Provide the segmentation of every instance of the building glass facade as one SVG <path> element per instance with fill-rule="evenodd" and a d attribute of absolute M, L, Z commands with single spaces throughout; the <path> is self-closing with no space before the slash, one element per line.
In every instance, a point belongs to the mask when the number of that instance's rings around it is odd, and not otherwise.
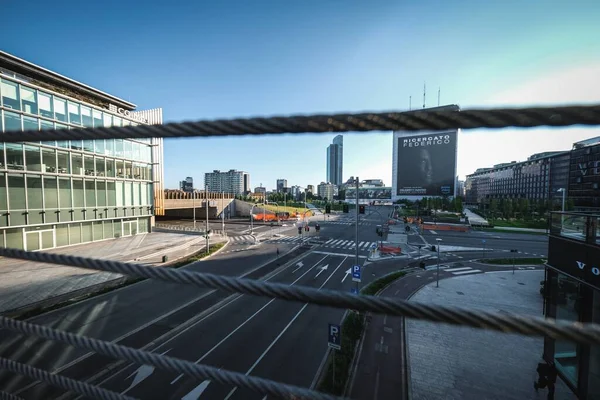
<path fill-rule="evenodd" d="M 515 162 L 497 165 L 492 168 L 486 168 L 478 170 L 474 174 L 468 175 L 465 184 L 466 204 L 480 204 L 485 199 L 498 198 L 524 198 L 535 201 L 544 200 L 558 200 L 562 195 L 557 189 L 562 188 L 567 188 L 570 152 L 533 155 L 526 162 Z"/>
<path fill-rule="evenodd" d="M 205 189 L 210 192 L 219 193 L 223 192 L 237 195 L 241 195 L 249 192 L 249 173 L 232 169 L 223 173 L 219 170 L 214 170 L 210 173 L 205 173 Z"/>
<path fill-rule="evenodd" d="M 97 140 L 44 141 L 21 143 L 0 143 L 0 242 L 3 246 L 31 250 L 45 249 L 149 232 L 154 202 L 154 184 L 160 177 L 153 178 L 158 144 L 162 152 L 162 141 L 156 143 L 154 139 L 106 139 Z M 129 118 L 80 99 L 71 97 L 32 83 L 26 77 L 0 68 L 0 132 L 14 131 L 138 125 L 140 118 Z"/>
<path fill-rule="evenodd" d="M 337 135 L 333 140 L 332 144 L 328 146 L 327 151 L 327 162 L 326 170 L 327 176 L 327 181 L 337 186 L 343 184 L 343 135 Z"/>
<path fill-rule="evenodd" d="M 576 144 L 571 152 L 570 162 L 568 175 L 569 179 L 568 193 L 574 204 L 576 210 L 596 212 L 600 212 L 600 144 L 596 143 L 580 147 Z"/>

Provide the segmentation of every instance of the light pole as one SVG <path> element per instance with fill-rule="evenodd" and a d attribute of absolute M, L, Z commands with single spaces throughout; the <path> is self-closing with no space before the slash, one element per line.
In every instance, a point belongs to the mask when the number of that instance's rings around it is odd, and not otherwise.
<path fill-rule="evenodd" d="M 564 188 L 560 188 L 556 191 L 558 192 L 562 192 L 562 205 L 561 224 L 561 228 L 560 226 L 561 231 L 561 233 L 564 228 L 564 219 L 565 205 L 566 193 L 566 189 Z"/>
<path fill-rule="evenodd" d="M 208 196 L 207 185 L 205 182 L 205 197 L 206 217 L 206 232 L 205 230 L 206 238 L 206 251 L 207 255 L 209 251 L 209 228 L 208 215 L 209 217 L 208 209 L 209 205 Z"/>
<path fill-rule="evenodd" d="M 193 208 L 193 227 L 194 231 L 196 227 L 196 217 L 195 200 L 196 191 L 194 188 L 192 192 Z"/>
<path fill-rule="evenodd" d="M 355 247 L 355 265 L 358 266 L 359 264 L 359 229 L 358 227 L 359 221 L 359 178 L 357 175 L 355 182 L 356 192 L 356 206 L 355 237 L 355 242 L 356 240 Z M 358 294 L 358 282 L 356 282 L 356 288 Z"/>
<path fill-rule="evenodd" d="M 224 236 L 225 232 L 225 221 L 224 223 L 225 217 L 224 200 L 224 190 L 222 193 L 221 205 L 222 207 L 222 233 Z"/>
<path fill-rule="evenodd" d="M 442 240 L 441 238 L 436 238 L 437 244 L 438 259 L 437 260 L 437 270 L 436 287 L 439 287 L 439 278 L 440 260 L 440 244 Z"/>
<path fill-rule="evenodd" d="M 253 230 L 253 211 L 254 207 L 255 207 L 259 204 L 261 203 L 257 203 L 257 204 L 252 205 L 250 214 L 251 222 L 251 232 L 249 233 L 253 234 L 254 233 Z"/>

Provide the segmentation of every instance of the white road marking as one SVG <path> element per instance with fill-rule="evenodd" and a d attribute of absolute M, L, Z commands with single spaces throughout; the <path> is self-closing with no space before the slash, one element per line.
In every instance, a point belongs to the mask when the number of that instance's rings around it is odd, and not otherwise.
<path fill-rule="evenodd" d="M 197 400 L 207 388 L 211 381 L 209 380 L 205 380 L 182 398 L 181 400 Z"/>
<path fill-rule="evenodd" d="M 132 382 L 128 388 L 124 390 L 121 394 L 125 394 L 145 380 L 147 378 L 154 372 L 155 368 L 154 366 L 146 365 L 141 365 L 137 370 L 132 373 L 125 379 L 129 379 L 130 377 L 135 376 Z M 164 355 L 172 349 L 168 349 L 160 355 Z"/>
<path fill-rule="evenodd" d="M 452 273 L 455 275 L 461 275 L 475 273 L 482 272 L 482 271 L 477 269 L 473 269 L 473 270 L 457 272 Z"/>
<path fill-rule="evenodd" d="M 433 234 L 437 235 L 438 233 L 436 231 L 432 230 L 428 231 L 431 232 Z"/>
<path fill-rule="evenodd" d="M 298 270 L 302 268 L 304 264 L 301 261 L 296 264 L 297 268 L 296 269 L 291 272 L 294 273 Z"/>
<path fill-rule="evenodd" d="M 462 267 L 460 268 L 454 268 L 446 269 L 447 272 L 462 271 L 466 270 L 470 270 L 472 268 L 468 267 Z"/>
<path fill-rule="evenodd" d="M 327 264 L 324 266 L 319 268 L 319 272 L 316 274 L 315 278 L 317 278 L 322 272 L 327 270 L 328 268 L 328 264 Z"/>

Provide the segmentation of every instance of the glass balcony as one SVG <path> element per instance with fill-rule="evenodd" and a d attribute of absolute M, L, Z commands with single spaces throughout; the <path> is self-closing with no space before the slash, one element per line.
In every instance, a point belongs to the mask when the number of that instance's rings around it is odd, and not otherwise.
<path fill-rule="evenodd" d="M 600 215 L 596 214 L 581 212 L 552 212 L 550 220 L 550 235 L 558 236 L 576 240 L 592 244 L 600 245 Z"/>

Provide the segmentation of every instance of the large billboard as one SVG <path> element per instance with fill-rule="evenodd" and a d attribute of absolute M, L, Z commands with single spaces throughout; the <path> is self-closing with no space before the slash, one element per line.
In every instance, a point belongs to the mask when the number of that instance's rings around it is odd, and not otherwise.
<path fill-rule="evenodd" d="M 456 178 L 457 130 L 414 135 L 408 135 L 404 132 L 394 132 L 394 149 L 393 192 L 394 198 L 412 196 L 455 196 Z"/>
<path fill-rule="evenodd" d="M 391 200 L 392 196 L 392 187 L 373 187 L 371 188 L 359 188 L 359 199 L 372 200 Z M 356 188 L 347 188 L 345 194 L 345 200 L 356 200 Z"/>

